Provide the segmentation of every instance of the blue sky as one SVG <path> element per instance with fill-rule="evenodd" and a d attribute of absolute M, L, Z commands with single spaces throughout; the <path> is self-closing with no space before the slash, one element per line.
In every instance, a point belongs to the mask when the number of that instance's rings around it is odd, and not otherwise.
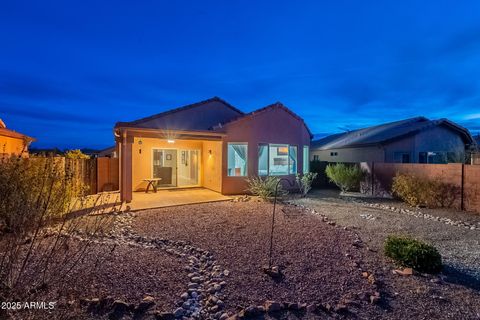
<path fill-rule="evenodd" d="M 37 147 L 77 148 L 82 147 L 102 148 L 113 144 L 112 127 L 116 121 L 127 121 L 218 95 L 244 111 L 250 111 L 279 100 L 304 118 L 314 134 L 326 134 L 421 115 L 431 118 L 447 117 L 470 129 L 474 134 L 480 131 L 480 1 L 474 1 L 128 1 L 20 1 L 2 1 L 0 8 L 0 116 L 9 127 L 38 138 Z"/>

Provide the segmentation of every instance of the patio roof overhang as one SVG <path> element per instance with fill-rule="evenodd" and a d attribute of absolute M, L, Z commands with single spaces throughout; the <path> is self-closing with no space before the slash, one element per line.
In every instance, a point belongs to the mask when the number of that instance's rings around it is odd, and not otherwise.
<path fill-rule="evenodd" d="M 119 140 L 124 136 L 129 137 L 156 138 L 160 139 L 195 140 L 204 140 L 221 141 L 226 135 L 225 133 L 208 131 L 196 130 L 188 130 L 166 129 L 138 128 L 139 127 L 116 127 L 114 130 L 115 138 Z"/>

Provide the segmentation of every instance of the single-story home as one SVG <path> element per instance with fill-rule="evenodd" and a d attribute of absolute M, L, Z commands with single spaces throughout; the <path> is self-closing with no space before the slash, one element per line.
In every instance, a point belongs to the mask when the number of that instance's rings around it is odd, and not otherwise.
<path fill-rule="evenodd" d="M 312 142 L 311 153 L 311 160 L 334 162 L 376 162 L 399 163 L 434 163 L 465 162 L 465 151 L 474 143 L 473 139 L 468 130 L 453 122 L 446 119 L 430 120 L 424 117 L 418 117 L 374 126 L 342 133 L 334 134 Z"/>
<path fill-rule="evenodd" d="M 154 180 L 158 188 L 172 188 L 203 187 L 224 194 L 238 194 L 245 193 L 247 186 L 246 178 L 250 177 L 271 175 L 285 177 L 293 181 L 297 173 L 307 172 L 309 167 L 309 150 L 312 134 L 302 119 L 281 103 L 276 103 L 249 113 L 243 112 L 218 97 L 210 99 L 133 121 L 116 123 L 114 131 L 120 164 L 120 190 L 122 201 L 131 202 L 133 191 L 140 191 L 146 188 L 149 180 Z"/>
<path fill-rule="evenodd" d="M 16 156 L 29 157 L 28 148 L 31 142 L 35 141 L 35 139 L 23 134 L 7 128 L 4 122 L 0 118 L 0 157 L 4 155 L 11 156 Z"/>

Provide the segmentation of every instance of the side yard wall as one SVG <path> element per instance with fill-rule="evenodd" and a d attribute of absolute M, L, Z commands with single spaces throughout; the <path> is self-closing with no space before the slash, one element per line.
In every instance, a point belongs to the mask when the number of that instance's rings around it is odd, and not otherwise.
<path fill-rule="evenodd" d="M 463 208 L 468 211 L 475 211 L 480 213 L 480 166 L 465 165 L 459 164 L 409 164 L 387 163 L 373 163 L 361 163 L 362 167 L 368 171 L 369 175 L 365 184 L 367 186 L 363 191 L 376 195 L 380 195 L 390 192 L 394 176 L 398 173 L 414 175 L 426 179 L 439 179 L 444 182 L 450 184 L 458 189 L 460 194 L 454 206 L 459 209 Z"/>

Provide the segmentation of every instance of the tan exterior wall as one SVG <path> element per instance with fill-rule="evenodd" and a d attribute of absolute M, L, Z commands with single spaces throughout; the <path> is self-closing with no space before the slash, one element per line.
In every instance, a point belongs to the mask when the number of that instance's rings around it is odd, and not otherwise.
<path fill-rule="evenodd" d="M 14 138 L 5 136 L 0 136 L 0 154 L 14 155 L 17 156 L 22 154 L 22 151 L 25 151 L 23 155 L 28 157 L 28 147 L 24 146 L 24 142 L 23 139 Z"/>
<path fill-rule="evenodd" d="M 203 166 L 203 187 L 210 189 L 217 192 L 222 192 L 222 141 L 204 141 L 203 144 L 202 154 Z"/>
<path fill-rule="evenodd" d="M 174 140 L 174 143 L 168 143 L 166 139 L 144 138 L 134 137 L 132 147 L 132 191 L 144 191 L 148 183 L 141 180 L 145 179 L 152 178 L 153 172 L 152 164 L 153 158 L 153 149 L 183 149 L 198 150 L 200 155 L 199 168 L 199 185 L 221 193 L 221 177 L 222 141 L 186 140 Z M 208 150 L 213 150 L 210 156 Z M 142 143 L 138 144 L 141 139 Z"/>

